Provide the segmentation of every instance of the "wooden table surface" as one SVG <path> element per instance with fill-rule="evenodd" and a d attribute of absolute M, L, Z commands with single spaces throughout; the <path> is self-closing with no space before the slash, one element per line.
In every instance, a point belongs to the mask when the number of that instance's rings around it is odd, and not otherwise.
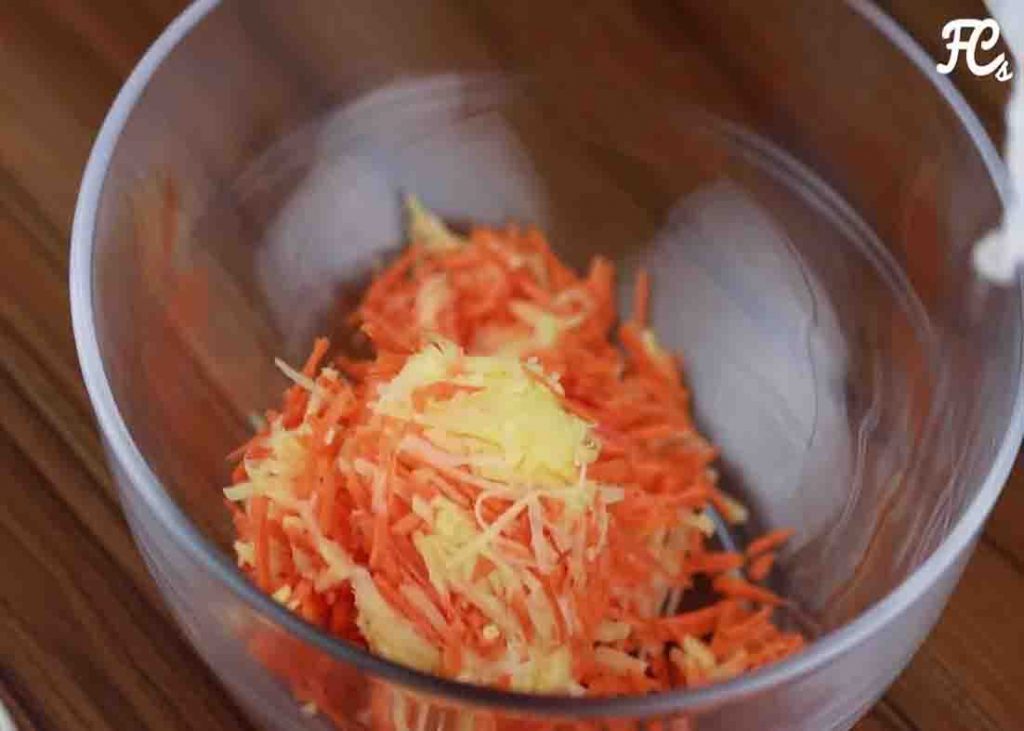
<path fill-rule="evenodd" d="M 0 692 L 22 729 L 156 729 L 162 731 L 239 731 L 252 728 L 173 625 L 131 541 L 106 468 L 73 348 L 67 288 L 68 240 L 78 183 L 92 140 L 117 89 L 143 51 L 183 6 L 183 0 L 6 0 L 0 4 L 0 261 L 0 471 L 7 483 L 0 515 L 0 624 Z M 859 731 L 943 730 L 990 731 L 1024 728 L 1024 462 L 1020 462 L 938 627 L 887 695 L 858 726 Z M 938 57 L 944 20 L 985 14 L 977 0 L 891 0 L 883 4 Z M 1007 86 L 961 74 L 955 79 L 997 140 L 1003 135 L 1000 114 Z"/>

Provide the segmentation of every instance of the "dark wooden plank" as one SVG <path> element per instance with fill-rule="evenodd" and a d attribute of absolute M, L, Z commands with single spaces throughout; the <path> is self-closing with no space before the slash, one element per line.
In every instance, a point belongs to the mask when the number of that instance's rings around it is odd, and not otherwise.
<path fill-rule="evenodd" d="M 0 320 L 4 325 L 4 337 L 17 342 L 37 360 L 55 382 L 49 397 L 67 397 L 73 406 L 78 421 L 91 426 L 92 414 L 80 375 L 71 331 L 66 262 L 49 254 L 63 245 L 59 235 L 49 230 L 33 230 L 33 222 L 24 220 L 23 211 L 11 210 L 15 205 L 6 196 L 0 199 L 0 237 L 3 241 L 6 266 L 0 268 Z M 48 395 L 40 391 L 40 397 Z"/>
<path fill-rule="evenodd" d="M 920 728 L 912 719 L 906 716 L 887 699 L 886 697 L 879 701 L 868 715 L 862 721 L 879 724 L 879 727 L 893 729 L 897 731 L 914 731 Z"/>
<path fill-rule="evenodd" d="M 0 460 L 10 485 L 0 517 L 0 537 L 8 569 L 0 590 L 0 654 L 5 660 L 4 686 L 40 729 L 171 729 L 180 730 L 243 729 L 250 728 L 179 633 L 152 601 L 152 589 L 142 592 L 132 575 L 141 576 L 140 570 L 126 571 L 55 493 L 47 477 L 38 470 L 8 435 L 0 432 Z M 0 393 L 7 399 L 11 384 L 0 380 Z"/>
<path fill-rule="evenodd" d="M 1024 517 L 1024 453 L 1018 455 L 1015 467 L 986 527 L 985 535 L 987 540 L 1016 564 L 1018 571 L 1024 571 Z"/>
<path fill-rule="evenodd" d="M 0 66 L 3 82 L 0 86 L 0 165 L 5 177 L 15 180 L 61 234 L 65 247 L 80 178 L 92 141 L 119 87 L 139 57 L 160 32 L 188 3 L 184 0 L 149 0 L 125 4 L 109 0 L 58 0 L 46 3 L 21 0 L 0 6 Z M 0 183 L 0 192 L 7 198 L 4 184 Z"/>
<path fill-rule="evenodd" d="M 854 726 L 854 731 L 915 731 L 919 727 L 900 715 L 890 704 L 887 700 L 883 699 L 863 718 Z"/>
<path fill-rule="evenodd" d="M 80 175 L 96 130 L 122 77 L 104 65 L 83 40 L 54 20 L 47 9 L 48 3 L 7 3 L 4 9 L 4 40 L 0 45 L 0 60 L 4 81 L 0 88 L 0 135 L 3 166 L 39 205 L 49 219 L 63 232 L 68 232 Z"/>
<path fill-rule="evenodd" d="M 854 731 L 893 731 L 895 727 L 891 726 L 874 712 L 860 720 L 854 728 Z"/>
<path fill-rule="evenodd" d="M 1016 565 L 988 544 L 980 544 L 940 622 L 907 669 L 890 690 L 888 698 L 897 709 L 921 728 L 963 731 L 1007 731 L 1020 728 L 1024 713 L 1024 665 L 1021 661 L 1021 650 L 1024 646 L 1024 626 L 1021 609 L 1024 604 L 1024 576 Z"/>
<path fill-rule="evenodd" d="M 150 583 L 135 549 L 113 492 L 113 487 L 104 467 L 88 465 L 76 457 L 76 449 L 69 444 L 76 437 L 59 422 L 50 422 L 35 406 L 31 392 L 26 392 L 24 383 L 18 383 L 9 372 L 3 376 L 6 386 L 0 392 L 0 425 L 8 438 L 25 454 L 26 458 L 48 482 L 56 495 L 107 552 L 120 568 L 131 576 L 135 583 L 149 592 Z M 4 341 L 4 335 L 0 332 L 0 351 L 6 360 L 13 354 Z M 88 454 L 91 462 L 99 457 L 98 445 L 95 452 Z M 23 354 L 15 352 L 15 357 L 22 358 Z"/>

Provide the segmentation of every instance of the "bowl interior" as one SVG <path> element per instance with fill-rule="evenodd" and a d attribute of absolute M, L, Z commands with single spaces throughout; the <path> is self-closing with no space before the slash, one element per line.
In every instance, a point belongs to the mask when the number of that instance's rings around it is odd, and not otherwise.
<path fill-rule="evenodd" d="M 665 343 L 683 355 L 700 428 L 720 447 L 723 483 L 753 508 L 752 530 L 792 525 L 799 533 L 783 562 L 779 585 L 824 629 L 840 626 L 889 592 L 944 539 L 977 492 L 1006 435 L 1020 384 L 1020 289 L 989 287 L 970 275 L 970 245 L 998 219 L 999 197 L 985 160 L 955 109 L 887 37 L 846 6 L 825 13 L 813 2 L 769 12 L 738 1 L 686 4 L 689 33 L 676 32 L 659 3 L 609 4 L 616 10 L 536 25 L 526 9 L 474 10 L 459 4 L 352 4 L 346 24 L 321 21 L 325 3 L 224 3 L 177 47 L 157 71 L 120 137 L 104 187 L 96 236 L 94 313 L 104 369 L 132 438 L 169 493 L 216 544 L 230 551 L 231 533 L 219 488 L 229 480 L 225 455 L 247 437 L 250 415 L 274 404 L 285 384 L 272 359 L 301 360 L 315 335 L 329 334 L 339 350 L 357 347 L 346 319 L 373 271 L 403 243 L 401 193 L 411 191 L 453 222 L 527 222 L 545 229 L 559 254 L 578 268 L 599 253 L 618 264 L 623 302 L 639 266 L 653 273 L 653 324 Z M 808 70 L 827 57 L 829 77 Z M 820 20 L 810 34 L 801 12 Z M 563 30 L 553 45 L 550 24 Z"/>

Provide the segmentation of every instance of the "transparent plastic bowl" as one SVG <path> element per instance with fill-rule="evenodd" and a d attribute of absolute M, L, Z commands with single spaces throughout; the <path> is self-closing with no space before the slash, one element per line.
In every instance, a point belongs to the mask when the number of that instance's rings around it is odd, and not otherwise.
<path fill-rule="evenodd" d="M 323 685 L 340 724 L 364 728 L 405 702 L 422 728 L 527 728 L 542 721 L 568 728 L 845 729 L 885 690 L 935 622 L 1010 469 L 1022 432 L 1022 286 L 995 288 L 975 280 L 969 263 L 972 242 L 999 220 L 1004 180 L 997 154 L 960 96 L 908 36 L 868 2 L 683 2 L 521 3 L 238 0 L 195 3 L 165 31 L 129 78 L 102 127 L 85 174 L 74 223 L 71 282 L 75 334 L 84 375 L 130 524 L 150 569 L 189 638 L 242 705 L 268 729 L 327 728 L 325 718 L 300 714 L 286 678 L 298 668 Z M 699 690 L 605 700 L 523 696 L 436 679 L 371 656 L 315 630 L 251 586 L 233 566 L 230 529 L 219 488 L 229 481 L 225 455 L 247 436 L 247 414 L 271 406 L 284 385 L 271 358 L 301 359 L 319 332 L 347 345 L 346 314 L 377 263 L 402 243 L 399 193 L 405 189 L 453 220 L 530 221 L 547 230 L 562 255 L 579 266 L 597 252 L 614 258 L 625 280 L 639 264 L 654 273 L 654 324 L 665 342 L 684 353 L 699 425 L 721 449 L 723 483 L 751 505 L 755 530 L 783 524 L 799 531 L 781 566 L 777 587 L 797 602 L 793 617 L 818 635 L 806 652 L 756 673 Z"/>

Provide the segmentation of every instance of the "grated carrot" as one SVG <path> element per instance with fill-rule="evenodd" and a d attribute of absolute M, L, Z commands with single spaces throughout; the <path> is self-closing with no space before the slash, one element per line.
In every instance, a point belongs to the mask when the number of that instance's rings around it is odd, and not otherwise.
<path fill-rule="evenodd" d="M 280 412 L 267 412 L 265 428 L 235 452 L 229 506 L 240 545 L 239 564 L 261 588 L 322 629 L 377 652 L 393 633 L 409 632 L 388 655 L 438 674 L 517 690 L 619 695 L 713 682 L 797 652 L 804 638 L 778 630 L 770 614 L 783 600 L 759 584 L 770 572 L 777 550 L 794 532 L 778 529 L 754 540 L 743 553 L 713 549 L 706 509 L 715 508 L 731 522 L 745 519 L 745 509 L 720 489 L 712 465 L 718 454 L 694 429 L 689 396 L 676 363 L 649 331 L 651 277 L 643 269 L 636 274 L 631 316 L 616 328 L 614 266 L 597 256 L 583 277 L 562 264 L 537 229 L 476 228 L 463 238 L 435 223 L 376 277 L 360 303 L 355 320 L 376 351 L 369 361 L 329 356 L 329 342 L 319 337 L 303 366 L 285 392 Z M 474 400 L 495 410 L 487 390 L 520 367 L 524 376 L 509 414 L 530 404 L 551 404 L 549 418 L 584 433 L 567 475 L 545 462 L 542 480 L 499 478 L 494 464 L 519 468 L 533 452 L 508 455 L 504 440 L 529 440 L 541 421 L 523 433 L 505 431 L 481 441 L 474 434 Z M 333 700 L 314 670 L 289 665 L 286 672 L 297 691 L 331 716 Z M 662 607 L 677 605 L 703 581 L 716 595 L 690 611 L 661 616 Z M 562 670 L 518 674 L 496 669 L 544 662 Z M 384 393 L 401 393 L 409 413 L 384 409 Z M 567 432 L 543 433 L 537 455 L 553 450 Z M 365 570 L 377 595 L 353 575 Z M 456 421 L 430 421 L 460 408 Z M 430 378 L 413 379 L 422 361 Z M 407 392 L 393 390 L 403 377 L 411 384 Z M 470 368 L 497 367 L 487 378 Z"/>

